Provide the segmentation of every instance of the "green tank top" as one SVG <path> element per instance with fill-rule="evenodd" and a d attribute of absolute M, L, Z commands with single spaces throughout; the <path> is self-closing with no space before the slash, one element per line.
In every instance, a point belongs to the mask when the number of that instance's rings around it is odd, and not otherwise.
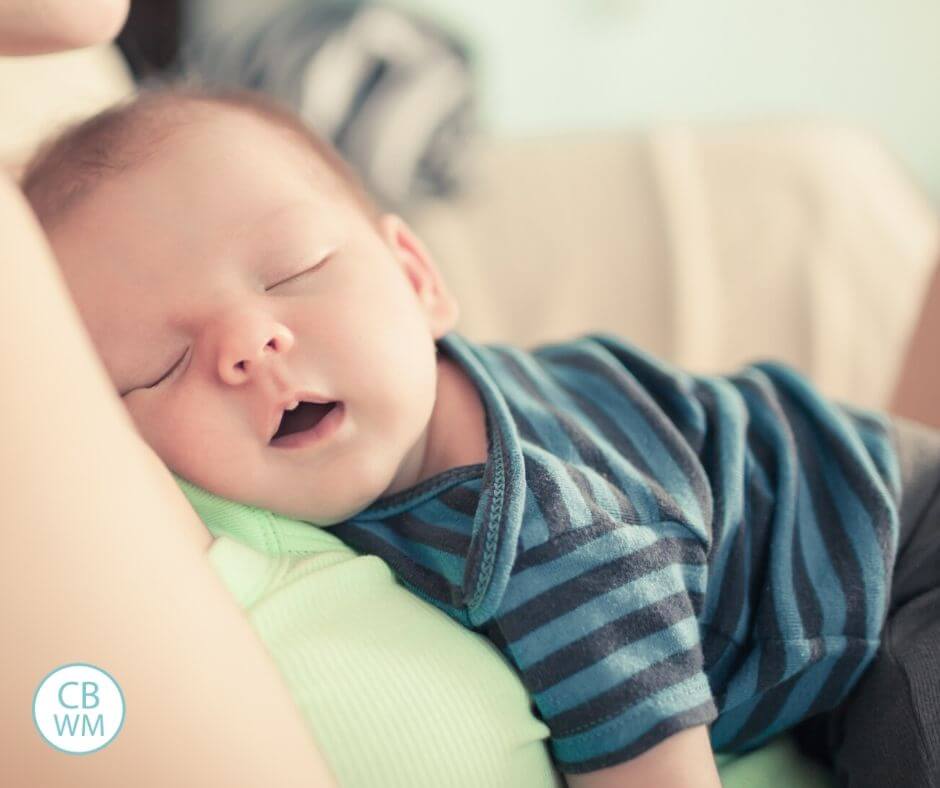
<path fill-rule="evenodd" d="M 329 532 L 311 525 L 219 498 L 177 477 L 180 487 L 216 539 L 209 551 L 210 563 L 242 607 L 270 653 L 340 785 L 345 786 L 522 787 L 560 786 L 546 748 L 548 728 L 532 715 L 525 688 L 489 641 L 451 621 L 446 615 L 398 585 L 387 565 L 378 557 L 358 555 Z"/>

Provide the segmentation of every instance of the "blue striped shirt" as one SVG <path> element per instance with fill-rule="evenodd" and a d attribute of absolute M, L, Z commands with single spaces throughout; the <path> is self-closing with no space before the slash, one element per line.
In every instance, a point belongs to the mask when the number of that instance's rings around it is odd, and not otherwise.
<path fill-rule="evenodd" d="M 382 556 L 404 585 L 465 625 L 488 636 L 520 673 L 538 713 L 550 728 L 552 755 L 562 771 L 583 773 L 632 759 L 681 729 L 708 723 L 714 750 L 744 751 L 844 698 L 875 654 L 885 614 L 898 535 L 899 468 L 885 416 L 823 399 L 796 371 L 775 362 L 754 363 L 726 376 L 693 375 L 679 370 L 608 334 L 595 334 L 526 351 L 506 345 L 477 345 L 452 332 L 438 341 L 439 350 L 454 359 L 476 384 L 486 410 L 488 444 L 487 463 L 450 469 L 410 489 L 377 501 L 333 531 L 357 550 Z"/>

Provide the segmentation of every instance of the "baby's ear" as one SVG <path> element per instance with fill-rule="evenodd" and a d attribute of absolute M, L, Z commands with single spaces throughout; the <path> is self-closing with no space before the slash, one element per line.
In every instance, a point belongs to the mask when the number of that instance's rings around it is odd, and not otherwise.
<path fill-rule="evenodd" d="M 435 339 L 439 338 L 454 328 L 459 316 L 459 307 L 456 300 L 449 290 L 432 257 L 420 239 L 400 216 L 387 214 L 379 219 L 379 232 L 401 266 L 427 316 L 429 326 Z"/>

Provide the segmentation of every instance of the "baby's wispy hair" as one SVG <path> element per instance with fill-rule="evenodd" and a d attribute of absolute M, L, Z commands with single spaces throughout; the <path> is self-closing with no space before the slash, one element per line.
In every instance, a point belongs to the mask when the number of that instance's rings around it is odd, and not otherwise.
<path fill-rule="evenodd" d="M 382 210 L 352 169 L 331 144 L 318 135 L 294 111 L 263 93 L 224 86 L 215 86 L 191 80 L 145 86 L 132 96 L 90 117 L 69 126 L 40 145 L 25 167 L 19 184 L 39 221 L 48 231 L 101 182 L 142 163 L 159 151 L 166 138 L 186 125 L 211 116 L 213 111 L 226 110 L 244 112 L 259 118 L 294 141 L 331 175 L 363 211 L 369 220 L 375 224 Z"/>

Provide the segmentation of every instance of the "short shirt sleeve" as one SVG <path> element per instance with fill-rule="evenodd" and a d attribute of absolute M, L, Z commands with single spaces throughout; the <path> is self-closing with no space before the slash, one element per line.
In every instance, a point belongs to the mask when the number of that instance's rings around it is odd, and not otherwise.
<path fill-rule="evenodd" d="M 553 755 L 560 770 L 572 773 L 592 771 L 632 759 L 679 731 L 715 720 L 717 712 L 705 672 L 698 619 L 706 583 L 706 551 L 703 543 L 682 524 L 670 522 L 647 525 L 624 525 L 597 535 L 585 527 L 564 532 L 520 555 L 498 615 L 493 619 L 493 638 L 516 665 L 542 719 L 549 725 Z"/>

